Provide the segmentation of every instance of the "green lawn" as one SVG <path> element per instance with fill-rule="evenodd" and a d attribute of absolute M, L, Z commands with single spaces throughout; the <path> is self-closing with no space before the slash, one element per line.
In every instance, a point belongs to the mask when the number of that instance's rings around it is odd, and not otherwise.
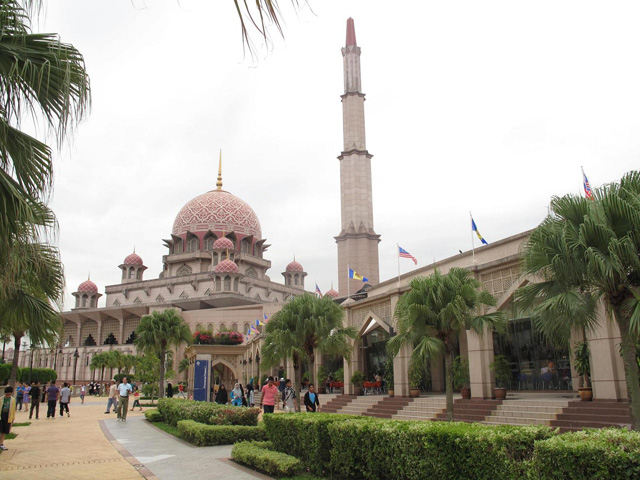
<path fill-rule="evenodd" d="M 181 438 L 179 432 L 178 428 L 164 422 L 155 422 L 150 424 L 154 426 L 178 438 Z"/>

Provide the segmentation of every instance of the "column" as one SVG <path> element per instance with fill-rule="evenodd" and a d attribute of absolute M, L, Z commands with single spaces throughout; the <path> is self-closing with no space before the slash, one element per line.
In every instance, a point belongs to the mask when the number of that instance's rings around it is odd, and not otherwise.
<path fill-rule="evenodd" d="M 493 337 L 491 332 L 487 332 L 481 337 L 471 330 L 466 330 L 466 336 L 469 362 L 470 382 L 471 392 L 472 398 L 493 398 L 494 377 L 493 372 L 488 368 L 494 357 L 493 346 Z"/>
<path fill-rule="evenodd" d="M 590 352 L 591 377 L 594 399 L 605 400 L 624 400 L 628 399 L 623 362 L 619 352 L 619 346 L 621 342 L 621 338 L 618 326 L 615 322 L 609 321 L 603 307 L 599 307 L 599 313 L 600 320 L 595 330 L 587 334 Z"/>

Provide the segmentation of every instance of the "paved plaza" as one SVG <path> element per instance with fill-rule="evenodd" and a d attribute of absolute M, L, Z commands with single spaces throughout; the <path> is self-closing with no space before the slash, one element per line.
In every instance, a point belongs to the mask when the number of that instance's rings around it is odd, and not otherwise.
<path fill-rule="evenodd" d="M 130 412 L 126 423 L 117 421 L 114 414 L 105 415 L 106 397 L 101 399 L 89 398 L 82 404 L 75 397 L 70 405 L 70 418 L 57 416 L 54 421 L 46 418 L 46 404 L 41 404 L 40 419 L 25 427 L 15 427 L 12 431 L 18 434 L 16 439 L 4 441 L 9 450 L 0 453 L 0 478 L 41 479 L 81 479 L 114 478 L 120 480 L 194 478 L 233 478 L 239 480 L 268 478 L 230 462 L 231 446 L 213 447 L 195 447 L 160 430 L 148 423 L 140 411 Z M 16 422 L 28 422 L 28 414 L 17 411 Z"/>

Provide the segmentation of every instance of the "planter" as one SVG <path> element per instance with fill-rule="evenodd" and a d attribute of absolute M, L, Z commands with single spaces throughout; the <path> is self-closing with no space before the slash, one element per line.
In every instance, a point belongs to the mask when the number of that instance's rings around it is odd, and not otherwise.
<path fill-rule="evenodd" d="M 361 387 L 355 387 L 354 389 L 356 397 L 357 396 L 363 396 L 364 394 L 364 389 Z"/>
<path fill-rule="evenodd" d="M 470 399 L 471 397 L 471 389 L 467 387 L 465 387 L 460 390 L 463 399 Z"/>
<path fill-rule="evenodd" d="M 592 401 L 593 397 L 592 387 L 584 387 L 578 389 L 581 400 L 582 401 Z"/>
<path fill-rule="evenodd" d="M 500 400 L 504 400 L 506 397 L 507 389 L 505 388 L 494 388 L 494 393 L 495 399 Z"/>
<path fill-rule="evenodd" d="M 390 397 L 394 397 L 394 389 L 388 389 L 388 396 Z"/>
<path fill-rule="evenodd" d="M 410 391 L 410 397 L 419 397 L 420 393 L 420 389 L 419 388 L 413 389 L 415 388 L 411 388 Z"/>

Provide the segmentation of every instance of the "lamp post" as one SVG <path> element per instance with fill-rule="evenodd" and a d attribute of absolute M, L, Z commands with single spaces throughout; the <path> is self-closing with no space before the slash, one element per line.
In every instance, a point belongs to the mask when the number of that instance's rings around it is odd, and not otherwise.
<path fill-rule="evenodd" d="M 76 347 L 74 354 L 73 353 L 74 360 L 73 379 L 73 386 L 75 386 L 76 382 L 76 374 L 78 358 L 79 356 L 78 350 Z"/>
<path fill-rule="evenodd" d="M 62 354 L 63 353 L 61 347 L 59 350 L 55 352 L 54 363 L 54 371 L 58 372 L 57 371 L 57 358 L 58 354 Z"/>
<path fill-rule="evenodd" d="M 261 386 L 260 377 L 260 358 L 259 353 L 256 353 L 256 357 L 255 358 L 257 365 L 257 370 L 258 388 L 262 387 Z"/>
<path fill-rule="evenodd" d="M 33 344 L 30 345 L 31 355 L 30 360 L 29 379 L 29 386 L 31 383 L 32 377 L 32 373 L 33 361 L 34 351 L 35 345 Z"/>

